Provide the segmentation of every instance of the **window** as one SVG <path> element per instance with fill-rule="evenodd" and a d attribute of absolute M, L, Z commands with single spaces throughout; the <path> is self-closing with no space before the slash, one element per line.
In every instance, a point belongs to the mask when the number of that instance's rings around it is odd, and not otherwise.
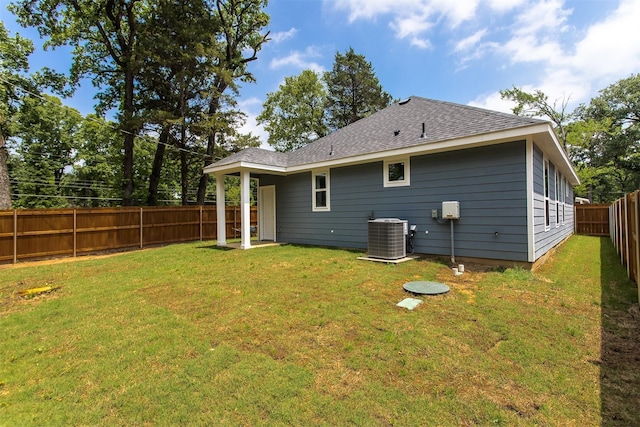
<path fill-rule="evenodd" d="M 312 211 L 330 211 L 329 184 L 329 171 L 320 171 L 312 173 Z"/>
<path fill-rule="evenodd" d="M 384 161 L 383 165 L 384 183 L 384 187 L 402 186 L 406 186 L 410 185 L 410 175 L 409 158 L 405 158 L 403 159 L 397 159 Z"/>
<path fill-rule="evenodd" d="M 556 167 L 554 177 L 555 181 L 555 185 L 556 215 L 556 227 L 559 227 L 561 222 L 560 211 L 561 206 L 561 202 L 560 191 L 561 193 L 560 184 L 560 179 L 557 168 Z"/>
<path fill-rule="evenodd" d="M 550 209 L 549 186 L 549 162 L 545 158 L 544 163 L 544 169 L 543 174 L 544 172 L 543 182 L 544 186 L 545 206 L 545 230 L 548 230 L 550 226 Z"/>
<path fill-rule="evenodd" d="M 566 200 L 565 195 L 566 197 L 566 188 L 567 184 L 565 179 L 563 176 L 561 179 L 561 191 L 560 195 L 562 207 L 562 216 L 561 220 L 563 225 L 565 224 L 565 216 L 566 204 Z"/>

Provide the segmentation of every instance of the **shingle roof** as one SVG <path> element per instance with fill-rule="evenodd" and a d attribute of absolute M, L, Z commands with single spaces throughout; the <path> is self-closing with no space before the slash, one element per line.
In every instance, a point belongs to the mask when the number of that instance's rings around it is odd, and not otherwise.
<path fill-rule="evenodd" d="M 243 162 L 261 164 L 278 167 L 285 167 L 287 166 L 290 153 L 283 153 L 257 148 L 251 147 L 233 154 L 216 162 L 211 165 L 220 166 L 228 164 L 232 164 L 238 162 Z"/>
<path fill-rule="evenodd" d="M 264 165 L 283 167 L 297 166 L 341 159 L 362 155 L 429 144 L 433 143 L 534 125 L 547 122 L 543 120 L 529 118 L 458 104 L 413 96 L 388 107 L 332 133 L 290 153 L 279 153 L 256 148 L 247 149 L 214 163 L 211 167 L 240 162 L 258 163 Z M 423 122 L 426 134 L 421 138 Z"/>

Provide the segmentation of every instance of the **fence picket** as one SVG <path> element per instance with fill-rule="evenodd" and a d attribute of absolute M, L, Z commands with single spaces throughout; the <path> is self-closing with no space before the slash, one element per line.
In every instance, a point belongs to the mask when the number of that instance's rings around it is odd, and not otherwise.
<path fill-rule="evenodd" d="M 0 262 L 11 262 L 16 263 L 20 260 L 54 256 L 74 256 L 99 251 L 132 248 L 142 248 L 146 246 L 189 241 L 217 239 L 217 218 L 215 206 L 179 206 L 181 207 L 106 208 L 0 211 Z M 241 228 L 237 207 L 228 206 L 225 210 L 227 236 L 233 236 L 236 230 Z M 250 218 L 251 226 L 257 226 L 257 207 L 252 205 Z"/>

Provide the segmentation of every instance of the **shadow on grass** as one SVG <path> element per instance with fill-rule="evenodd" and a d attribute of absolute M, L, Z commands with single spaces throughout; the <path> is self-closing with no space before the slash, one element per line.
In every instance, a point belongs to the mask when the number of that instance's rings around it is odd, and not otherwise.
<path fill-rule="evenodd" d="M 640 315 L 638 309 L 638 295 L 636 285 L 628 279 L 625 268 L 620 264 L 620 260 L 610 239 L 602 236 L 600 244 L 601 270 L 601 301 L 602 343 L 600 365 L 600 395 L 603 426 L 625 426 L 640 425 Z"/>
<path fill-rule="evenodd" d="M 229 251 L 234 250 L 234 248 L 226 246 L 218 246 L 214 244 L 215 245 L 212 245 L 200 246 L 199 249 L 206 249 L 220 251 Z"/>

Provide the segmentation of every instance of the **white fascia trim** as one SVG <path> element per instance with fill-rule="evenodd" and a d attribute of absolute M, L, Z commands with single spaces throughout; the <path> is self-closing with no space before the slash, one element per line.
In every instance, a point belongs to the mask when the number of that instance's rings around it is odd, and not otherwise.
<path fill-rule="evenodd" d="M 533 142 L 531 137 L 526 138 L 526 175 L 527 197 L 526 203 L 527 215 L 528 262 L 535 263 L 535 221 L 534 214 L 535 216 L 534 201 L 534 169 Z"/>
<path fill-rule="evenodd" d="M 568 178 L 570 184 L 574 186 L 579 185 L 580 181 L 564 148 L 558 139 L 556 134 L 551 125 L 547 123 L 543 125 L 547 127 L 547 131 L 538 139 L 534 138 L 534 142 L 538 145 L 548 159 L 558 168 L 564 176 Z"/>
<path fill-rule="evenodd" d="M 546 123 L 540 123 L 529 126 L 516 128 L 495 132 L 448 140 L 430 142 L 409 147 L 392 150 L 376 152 L 338 159 L 299 165 L 289 167 L 269 165 L 242 161 L 215 167 L 211 165 L 204 168 L 202 172 L 208 174 L 217 173 L 232 174 L 248 169 L 252 171 L 283 175 L 320 169 L 326 169 L 383 160 L 393 157 L 403 157 L 450 151 L 461 149 L 486 146 L 525 139 L 533 135 L 534 141 L 556 165 L 563 165 L 559 167 L 566 177 L 570 177 L 571 185 L 578 185 L 580 181 L 567 155 L 557 138 L 550 124 Z"/>
<path fill-rule="evenodd" d="M 546 123 L 527 127 L 519 128 L 449 140 L 430 142 L 424 144 L 393 150 L 371 153 L 329 161 L 294 166 L 286 168 L 288 173 L 300 172 L 314 169 L 345 166 L 383 160 L 393 157 L 395 158 L 456 150 L 466 148 L 479 147 L 493 145 L 506 142 L 525 139 L 529 134 L 544 132 L 549 128 Z"/>
<path fill-rule="evenodd" d="M 287 167 L 274 166 L 256 163 L 246 162 L 235 162 L 237 163 L 232 163 L 215 167 L 208 166 L 203 169 L 203 173 L 208 174 L 222 173 L 226 174 L 235 173 L 248 169 L 252 171 L 261 172 L 267 172 L 275 174 L 281 174 L 283 175 L 287 173 Z"/>

